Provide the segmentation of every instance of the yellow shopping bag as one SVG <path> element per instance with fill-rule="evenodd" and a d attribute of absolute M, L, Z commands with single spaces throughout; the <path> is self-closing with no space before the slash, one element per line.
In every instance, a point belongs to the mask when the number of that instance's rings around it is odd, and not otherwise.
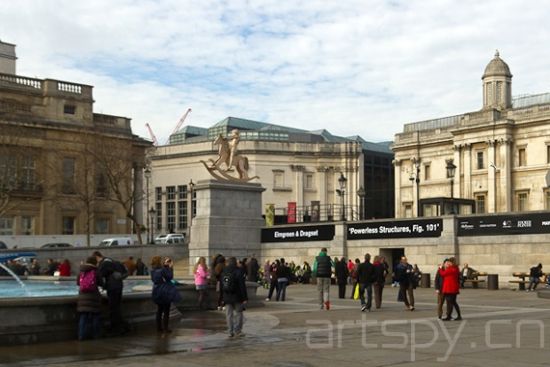
<path fill-rule="evenodd" d="M 359 283 L 357 283 L 354 290 L 354 297 L 353 295 L 354 300 L 359 300 L 360 298 Z"/>

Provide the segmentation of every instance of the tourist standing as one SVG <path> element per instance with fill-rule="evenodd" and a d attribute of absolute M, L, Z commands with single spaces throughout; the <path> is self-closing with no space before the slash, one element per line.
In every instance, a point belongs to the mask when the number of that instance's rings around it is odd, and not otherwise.
<path fill-rule="evenodd" d="M 58 266 L 59 276 L 63 276 L 67 277 L 71 275 L 71 267 L 70 263 L 68 259 L 64 259 L 62 263 Z"/>
<path fill-rule="evenodd" d="M 157 328 L 157 332 L 161 333 L 163 336 L 171 332 L 169 325 L 169 320 L 171 304 L 181 300 L 181 295 L 172 282 L 173 276 L 173 263 L 171 259 L 167 257 L 163 262 L 160 256 L 154 256 L 151 261 L 151 279 L 153 283 L 152 296 L 153 301 L 157 304 L 156 322 Z"/>
<path fill-rule="evenodd" d="M 281 261 L 277 260 L 271 264 L 269 272 L 270 279 L 269 280 L 269 284 L 270 284 L 269 288 L 268 297 L 264 300 L 269 301 L 270 301 L 273 295 L 273 293 L 276 289 L 278 291 L 277 271 L 280 265 L 280 262 Z"/>
<path fill-rule="evenodd" d="M 291 276 L 291 272 L 290 267 L 286 265 L 284 257 L 280 259 L 280 264 L 277 268 L 276 273 L 277 280 L 277 284 L 276 301 L 285 301 L 286 297 L 286 289 L 289 284 Z"/>
<path fill-rule="evenodd" d="M 350 259 L 349 258 L 347 265 L 348 273 L 349 277 L 348 281 L 350 285 L 353 283 L 352 274 L 355 267 L 354 262 Z M 353 294 L 353 291 L 352 292 Z"/>
<path fill-rule="evenodd" d="M 40 266 L 37 259 L 35 258 L 33 258 L 31 263 L 30 270 L 30 274 L 33 275 L 40 275 Z"/>
<path fill-rule="evenodd" d="M 196 289 L 198 292 L 198 299 L 199 309 L 203 309 L 204 304 L 207 293 L 208 281 L 208 269 L 205 257 L 200 257 L 197 262 L 194 268 L 194 281 Z"/>
<path fill-rule="evenodd" d="M 98 287 L 97 260 L 94 256 L 87 258 L 86 263 L 80 265 L 80 271 L 76 281 L 79 288 L 79 292 L 77 300 L 77 311 L 79 314 L 79 324 L 78 339 L 83 340 L 91 338 L 94 339 L 99 338 L 101 333 L 101 320 L 100 316 L 101 308 L 101 298 Z"/>
<path fill-rule="evenodd" d="M 382 295 L 385 283 L 385 276 L 386 272 L 384 264 L 381 261 L 381 256 L 375 256 L 373 261 L 374 273 L 374 277 L 373 290 L 374 294 L 375 306 L 377 309 L 381 308 L 382 299 Z"/>
<path fill-rule="evenodd" d="M 354 262 L 354 266 L 353 270 L 350 275 L 350 276 L 352 283 L 351 299 L 354 299 L 354 295 L 357 284 L 358 284 L 357 279 L 357 271 L 361 262 L 360 261 L 357 257 Z"/>
<path fill-rule="evenodd" d="M 414 303 L 413 278 L 413 270 L 412 266 L 408 263 L 407 258 L 402 256 L 400 262 L 396 267 L 395 273 L 395 277 L 399 285 L 399 297 L 404 303 L 407 309 L 411 311 L 415 310 Z"/>
<path fill-rule="evenodd" d="M 348 271 L 346 262 L 343 256 L 340 261 L 335 260 L 335 274 L 338 286 L 339 294 L 339 299 L 344 299 L 345 297 L 346 286 L 347 284 L 349 272 Z"/>
<path fill-rule="evenodd" d="M 330 290 L 332 271 L 334 264 L 330 257 L 327 254 L 327 248 L 322 248 L 319 254 L 315 259 L 313 269 L 313 273 L 316 277 L 317 281 L 317 288 L 319 295 L 320 308 L 323 309 L 330 310 Z"/>
<path fill-rule="evenodd" d="M 109 306 L 110 324 L 109 333 L 113 335 L 122 334 L 126 333 L 129 329 L 128 324 L 122 320 L 121 306 L 123 286 L 123 279 L 127 277 L 127 272 L 124 266 L 119 262 L 107 257 L 104 257 L 99 251 L 95 251 L 92 255 L 96 258 L 98 265 L 98 272 L 99 286 L 106 290 Z"/>
<path fill-rule="evenodd" d="M 310 264 L 306 261 L 304 261 L 302 268 L 302 283 L 305 284 L 309 284 L 311 279 L 312 271 Z"/>
<path fill-rule="evenodd" d="M 437 310 L 438 318 L 442 320 L 443 310 L 443 305 L 445 300 L 444 295 L 442 290 L 443 280 L 439 272 L 444 266 L 445 262 L 449 261 L 447 260 L 449 259 L 444 259 L 443 263 L 439 266 L 435 276 L 434 286 L 437 296 Z"/>
<path fill-rule="evenodd" d="M 258 261 L 253 255 L 249 261 L 248 260 L 247 267 L 248 267 L 247 271 L 247 275 L 248 281 L 250 281 L 256 283 L 258 282 L 258 276 L 260 268 Z"/>
<path fill-rule="evenodd" d="M 136 275 L 141 276 L 145 275 L 149 275 L 148 269 L 144 262 L 143 262 L 141 258 L 138 258 L 136 261 Z"/>
<path fill-rule="evenodd" d="M 364 262 L 359 265 L 357 276 L 357 280 L 359 285 L 359 290 L 361 306 L 361 311 L 364 312 L 365 310 L 369 312 L 371 311 L 372 301 L 372 285 L 375 280 L 375 271 L 374 267 L 370 261 L 371 256 L 367 253 L 364 258 Z M 365 298 L 364 293 L 366 289 L 367 293 L 367 300 L 365 303 Z"/>
<path fill-rule="evenodd" d="M 442 286 L 442 291 L 444 295 L 447 306 L 447 313 L 446 318 L 441 319 L 444 321 L 448 321 L 453 320 L 451 316 L 454 307 L 457 313 L 455 320 L 462 320 L 460 309 L 458 304 L 456 300 L 459 293 L 460 284 L 459 281 L 459 276 L 460 272 L 456 263 L 455 258 L 451 257 L 445 263 L 443 269 L 439 269 L 439 273 L 443 279 Z"/>
<path fill-rule="evenodd" d="M 242 269 L 237 266 L 237 261 L 235 257 L 229 257 L 227 265 L 223 271 L 221 277 L 221 286 L 226 309 L 226 318 L 228 329 L 229 337 L 241 337 L 245 335 L 242 333 L 243 321 L 243 311 L 248 299 L 244 273 Z"/>
<path fill-rule="evenodd" d="M 222 310 L 224 305 L 223 298 L 223 291 L 221 288 L 221 275 L 225 266 L 225 258 L 222 254 L 217 254 L 214 260 L 212 270 L 213 268 L 214 275 L 216 282 L 216 286 L 218 293 L 217 309 Z"/>

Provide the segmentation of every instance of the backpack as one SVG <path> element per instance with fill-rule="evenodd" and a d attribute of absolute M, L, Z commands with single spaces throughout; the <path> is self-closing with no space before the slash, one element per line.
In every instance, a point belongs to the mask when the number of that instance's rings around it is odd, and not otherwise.
<path fill-rule="evenodd" d="M 127 278 L 129 274 L 127 269 L 124 264 L 118 261 L 113 260 L 113 267 L 114 271 L 112 274 L 112 278 L 116 280 L 122 280 Z"/>
<path fill-rule="evenodd" d="M 234 275 L 233 272 L 224 272 L 222 275 L 221 280 L 222 290 L 227 293 L 234 293 L 236 289 L 236 280 Z"/>
<path fill-rule="evenodd" d="M 97 289 L 97 282 L 96 271 L 94 270 L 88 270 L 90 271 L 82 272 L 80 273 L 79 280 L 80 288 L 79 288 L 81 292 L 86 293 L 95 292 Z"/>

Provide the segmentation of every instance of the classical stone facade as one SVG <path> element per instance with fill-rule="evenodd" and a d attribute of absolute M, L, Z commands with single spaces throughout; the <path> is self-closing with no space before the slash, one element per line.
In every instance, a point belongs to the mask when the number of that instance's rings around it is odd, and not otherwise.
<path fill-rule="evenodd" d="M 240 129 L 240 142 L 237 151 L 248 158 L 250 168 L 247 175 L 261 177 L 250 182 L 260 183 L 265 189 L 262 195 L 262 207 L 272 203 L 277 208 L 275 214 L 279 217 L 283 216 L 288 202 L 296 202 L 298 221 L 312 215 L 312 202 L 319 202 L 320 211 L 319 220 L 327 220 L 330 216 L 337 221 L 341 218 L 342 202 L 336 191 L 339 187 L 338 179 L 343 175 L 347 180 L 343 200 L 346 219 L 359 219 L 361 210 L 369 216 L 388 217 L 393 215 L 392 210 L 382 211 L 392 208 L 392 193 L 393 181 L 391 163 L 392 155 L 386 144 L 367 143 L 359 137 L 345 138 L 333 136 L 325 130 L 314 132 L 229 117 L 207 129 L 188 126 L 170 138 L 171 144 L 157 147 L 155 154 L 151 157 L 152 179 L 149 198 L 150 205 L 155 211 L 149 211 L 157 232 L 186 232 L 188 227 L 189 197 L 189 183 L 211 178 L 208 172 L 200 161 L 206 162 L 217 157 L 218 151 L 213 142 L 219 133 L 225 136 L 235 129 Z M 365 193 L 364 203 L 358 193 L 361 187 Z M 365 178 L 365 171 L 373 176 Z M 374 178 L 378 187 L 370 183 Z"/>
<path fill-rule="evenodd" d="M 142 224 L 142 169 L 144 165 L 145 151 L 151 144 L 132 134 L 129 118 L 93 113 L 93 103 L 92 86 L 50 79 L 36 79 L 8 73 L 0 73 L 0 236 L 43 235 L 100 233 L 127 234 L 132 232 L 131 221 L 127 215 L 130 211 L 138 223 Z M 4 63 L 15 62 L 15 55 L 4 59 Z M 16 70 L 14 66 L 1 69 L 5 71 Z"/>
<path fill-rule="evenodd" d="M 439 215 L 439 209 L 430 204 L 423 205 L 419 212 L 417 205 L 428 199 L 437 197 L 474 200 L 475 206 L 471 209 L 466 206 L 460 208 L 457 212 L 466 214 L 471 210 L 477 213 L 519 212 L 550 209 L 550 192 L 548 188 L 547 176 L 550 166 L 550 93 L 512 98 L 512 75 L 508 66 L 497 52 L 486 68 L 482 78 L 483 108 L 478 111 L 437 119 L 406 124 L 403 132 L 396 134 L 393 149 L 395 156 L 395 213 L 397 218 L 416 216 L 420 211 L 424 216 Z M 448 165 L 455 166 L 454 176 L 450 176 L 447 172 Z"/>

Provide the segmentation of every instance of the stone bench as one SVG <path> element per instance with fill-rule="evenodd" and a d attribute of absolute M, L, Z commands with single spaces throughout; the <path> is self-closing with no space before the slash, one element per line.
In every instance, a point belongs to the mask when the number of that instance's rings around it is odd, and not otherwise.
<path fill-rule="evenodd" d="M 467 279 L 463 281 L 466 285 L 466 283 L 470 283 L 472 284 L 472 288 L 476 289 L 479 288 L 479 283 L 482 283 L 486 281 L 482 279 Z"/>

